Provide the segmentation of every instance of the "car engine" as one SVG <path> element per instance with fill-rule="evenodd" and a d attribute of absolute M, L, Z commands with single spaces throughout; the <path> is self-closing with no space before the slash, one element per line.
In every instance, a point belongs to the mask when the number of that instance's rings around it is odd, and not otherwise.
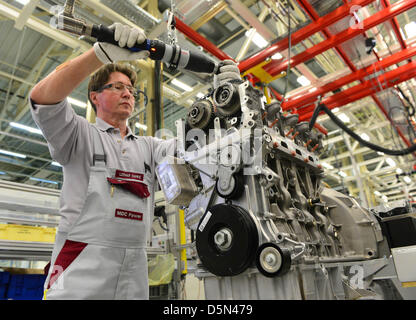
<path fill-rule="evenodd" d="M 392 281 L 377 280 L 376 273 L 391 263 L 389 248 L 376 215 L 370 210 L 363 208 L 354 198 L 323 186 L 324 173 L 317 154 L 323 149 L 322 140 L 324 136 L 307 122 L 298 122 L 298 114 L 283 114 L 279 102 L 267 104 L 263 93 L 248 81 L 222 83 L 210 95 L 196 101 L 189 110 L 186 119 L 176 121 L 178 148 L 176 156 L 158 166 L 157 175 L 167 203 L 182 206 L 185 211 L 185 224 L 194 232 L 197 257 L 196 276 L 204 280 L 206 299 L 345 299 L 368 298 L 381 299 L 392 298 L 395 293 Z"/>

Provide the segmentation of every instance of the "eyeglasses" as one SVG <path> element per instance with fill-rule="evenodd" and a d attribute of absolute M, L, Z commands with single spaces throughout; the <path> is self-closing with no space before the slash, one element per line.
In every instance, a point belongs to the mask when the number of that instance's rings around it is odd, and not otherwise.
<path fill-rule="evenodd" d="M 116 82 L 105 85 L 95 91 L 99 92 L 103 91 L 105 89 L 109 89 L 114 91 L 123 92 L 126 87 L 127 89 L 132 96 L 137 100 L 139 96 L 139 94 L 143 94 L 144 100 L 144 106 L 146 106 L 148 102 L 148 100 L 147 96 L 144 91 L 138 90 L 137 90 L 133 87 L 129 85 L 127 85 L 121 82 Z"/>
<path fill-rule="evenodd" d="M 103 86 L 97 90 L 95 91 L 99 92 L 103 91 L 105 89 L 110 89 L 114 91 L 124 92 L 125 87 L 133 97 L 137 98 L 138 94 L 138 93 L 135 88 L 129 85 L 127 85 L 121 82 L 115 82 Z"/>

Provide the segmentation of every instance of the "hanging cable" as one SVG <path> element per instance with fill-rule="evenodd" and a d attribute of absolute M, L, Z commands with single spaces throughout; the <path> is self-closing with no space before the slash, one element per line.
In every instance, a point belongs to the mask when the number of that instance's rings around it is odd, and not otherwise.
<path fill-rule="evenodd" d="M 399 150 L 393 150 L 387 149 L 375 144 L 369 142 L 363 139 L 357 134 L 345 125 L 338 117 L 333 114 L 331 110 L 323 104 L 319 103 L 318 104 L 314 111 L 310 121 L 309 126 L 310 130 L 312 129 L 320 112 L 323 111 L 327 114 L 334 123 L 353 138 L 353 139 L 357 140 L 360 144 L 378 152 L 382 152 L 389 155 L 396 156 L 401 156 L 406 155 L 412 153 L 416 151 L 416 143 L 407 148 Z"/>

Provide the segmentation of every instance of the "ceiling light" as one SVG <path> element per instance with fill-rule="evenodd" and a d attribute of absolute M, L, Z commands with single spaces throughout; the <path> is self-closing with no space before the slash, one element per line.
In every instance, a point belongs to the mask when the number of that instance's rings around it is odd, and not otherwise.
<path fill-rule="evenodd" d="M 268 46 L 269 43 L 253 28 L 251 28 L 251 29 L 245 32 L 245 36 L 249 38 L 250 37 L 251 37 L 254 44 L 260 48 L 264 48 L 264 47 Z"/>
<path fill-rule="evenodd" d="M 54 184 L 56 184 L 57 186 L 58 182 L 49 180 L 47 180 L 39 178 L 31 177 L 28 179 L 35 181 L 47 183 Z"/>
<path fill-rule="evenodd" d="M 388 199 L 386 195 L 384 195 L 383 194 L 382 199 L 386 204 L 388 201 Z"/>
<path fill-rule="evenodd" d="M 404 26 L 405 32 L 406 30 L 407 38 L 408 39 L 412 38 L 416 36 L 416 22 L 414 21 L 412 21 Z"/>
<path fill-rule="evenodd" d="M 199 92 L 196 94 L 196 97 L 200 99 L 204 97 L 205 95 L 203 93 Z"/>
<path fill-rule="evenodd" d="M 377 196 L 381 196 L 381 193 L 378 191 L 374 191 L 374 194 Z"/>
<path fill-rule="evenodd" d="M 24 159 L 27 157 L 24 154 L 13 152 L 5 150 L 1 150 L 0 148 L 0 153 L 10 156 Z"/>
<path fill-rule="evenodd" d="M 385 154 L 382 152 L 377 152 L 377 154 L 382 156 L 383 155 Z"/>
<path fill-rule="evenodd" d="M 145 131 L 147 131 L 147 126 L 143 124 L 136 122 L 135 126 L 139 129 L 141 129 Z"/>
<path fill-rule="evenodd" d="M 175 78 L 170 82 L 177 87 L 178 87 L 184 90 L 189 92 L 194 90 L 192 89 L 193 88 L 180 81 Z"/>
<path fill-rule="evenodd" d="M 402 179 L 408 184 L 412 183 L 411 182 L 411 178 L 408 176 L 406 176 Z"/>
<path fill-rule="evenodd" d="M 386 161 L 390 167 L 394 167 L 396 166 L 396 162 L 391 158 L 386 158 Z"/>
<path fill-rule="evenodd" d="M 314 87 L 310 89 L 309 88 L 309 92 L 313 92 L 318 90 L 316 89 L 318 88 Z"/>
<path fill-rule="evenodd" d="M 16 157 L 21 158 L 26 158 L 26 155 L 21 154 L 13 152 L 12 152 L 5 150 L 1 150 L 0 148 L 0 153 L 3 154 Z"/>
<path fill-rule="evenodd" d="M 337 113 L 340 109 L 341 108 L 337 107 L 331 110 L 333 114 L 334 113 Z"/>
<path fill-rule="evenodd" d="M 343 113 L 342 113 L 338 115 L 338 118 L 342 121 L 346 123 L 349 123 L 350 122 L 350 118 L 346 115 Z"/>
<path fill-rule="evenodd" d="M 338 176 L 339 175 L 345 178 L 346 176 L 347 178 L 347 174 L 343 171 L 342 170 L 338 172 Z"/>
<path fill-rule="evenodd" d="M 332 166 L 332 165 L 325 162 L 322 162 L 322 166 L 326 168 L 326 169 L 330 169 L 330 170 L 335 168 Z"/>
<path fill-rule="evenodd" d="M 0 171 L 0 175 L 7 175 L 7 173 L 2 171 Z"/>
<path fill-rule="evenodd" d="M 69 103 L 73 105 L 79 106 L 80 107 L 85 108 L 87 107 L 87 103 L 84 102 L 73 98 L 71 97 L 69 97 L 67 98 Z"/>
<path fill-rule="evenodd" d="M 299 83 L 303 86 L 307 86 L 311 84 L 311 83 L 306 77 L 302 75 L 303 76 L 298 77 L 297 79 L 298 83 Z"/>
<path fill-rule="evenodd" d="M 42 135 L 42 133 L 40 129 L 34 128 L 29 126 L 23 125 L 19 123 L 14 122 L 10 122 L 9 125 L 15 128 L 21 129 L 29 132 Z"/>
<path fill-rule="evenodd" d="M 370 141 L 370 137 L 365 133 L 362 133 L 360 136 L 363 140 L 368 141 Z"/>
<path fill-rule="evenodd" d="M 397 168 L 396 171 L 397 174 L 399 174 L 403 173 L 403 170 L 401 168 Z"/>
<path fill-rule="evenodd" d="M 29 0 L 16 0 L 16 2 L 21 3 L 19 4 L 25 5 L 29 3 L 31 1 Z"/>
<path fill-rule="evenodd" d="M 279 53 L 277 53 L 272 56 L 270 57 L 274 60 L 279 60 L 283 58 L 283 56 Z"/>

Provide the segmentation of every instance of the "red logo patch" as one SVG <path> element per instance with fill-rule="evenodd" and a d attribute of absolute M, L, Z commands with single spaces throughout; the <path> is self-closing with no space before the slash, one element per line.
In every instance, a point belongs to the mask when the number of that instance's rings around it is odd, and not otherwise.
<path fill-rule="evenodd" d="M 115 177 L 118 178 L 132 179 L 136 180 L 143 181 L 143 174 L 131 172 L 122 171 L 120 170 L 116 170 Z"/>
<path fill-rule="evenodd" d="M 139 212 L 134 212 L 126 210 L 118 209 L 116 209 L 115 212 L 115 217 L 134 220 L 141 221 L 142 221 L 143 217 L 143 214 Z"/>

